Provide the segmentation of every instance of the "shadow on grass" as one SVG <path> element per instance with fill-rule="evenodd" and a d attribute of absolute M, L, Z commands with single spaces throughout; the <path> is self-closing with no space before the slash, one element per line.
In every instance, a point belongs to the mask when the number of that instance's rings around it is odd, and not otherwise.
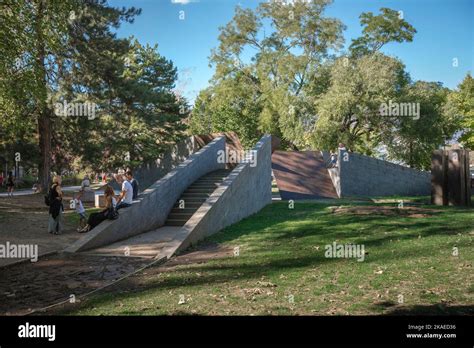
<path fill-rule="evenodd" d="M 390 309 L 386 310 L 382 315 L 401 315 L 406 316 L 429 315 L 474 315 L 474 305 L 450 305 L 442 303 L 438 303 L 436 304 L 428 305 L 398 306 L 394 306 Z M 384 307 L 384 304 L 379 304 L 373 307 L 379 307 L 373 309 L 380 309 L 380 307 Z"/>

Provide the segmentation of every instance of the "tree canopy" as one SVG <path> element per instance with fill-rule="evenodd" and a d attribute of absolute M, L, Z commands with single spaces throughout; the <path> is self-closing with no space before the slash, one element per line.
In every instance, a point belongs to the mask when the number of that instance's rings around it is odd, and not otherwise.
<path fill-rule="evenodd" d="M 237 7 L 233 19 L 220 29 L 219 44 L 211 53 L 210 64 L 215 70 L 210 86 L 198 96 L 191 117 L 190 126 L 193 131 L 218 131 L 235 130 L 248 146 L 255 142 L 262 133 L 269 133 L 281 137 L 284 145 L 294 149 L 333 149 L 342 141 L 350 150 L 370 155 L 385 153 L 388 158 L 419 168 L 428 168 L 431 151 L 441 146 L 462 128 L 460 119 L 453 110 L 461 110 L 465 114 L 472 110 L 467 101 L 467 86 L 452 95 L 448 89 L 436 82 L 412 81 L 402 61 L 381 51 L 389 43 L 412 42 L 417 30 L 403 18 L 403 13 L 387 8 L 381 8 L 379 15 L 369 12 L 360 14 L 362 35 L 352 41 L 347 52 L 342 51 L 344 24 L 337 19 L 325 16 L 325 11 L 331 0 L 287 2 L 272 1 L 259 4 L 255 10 Z M 386 105 L 403 110 L 416 111 L 416 114 L 382 114 Z M 466 132 L 463 139 L 468 139 L 471 133 Z M 448 99 L 453 106 L 448 107 Z"/>
<path fill-rule="evenodd" d="M 109 6 L 106 0 L 72 0 L 56 1 L 34 0 L 20 0 L 9 2 L 2 2 L 0 14 L 0 46 L 2 53 L 0 60 L 0 120 L 2 124 L 0 142 L 1 150 L 7 158 L 13 158 L 13 151 L 20 151 L 23 155 L 21 160 L 34 162 L 39 169 L 41 183 L 47 187 L 51 170 L 71 169 L 75 163 L 97 170 L 109 170 L 119 166 L 132 165 L 154 158 L 169 145 L 181 137 L 186 127 L 182 121 L 188 116 L 188 106 L 185 100 L 177 97 L 173 91 L 178 74 L 172 62 L 161 56 L 156 47 L 144 46 L 133 38 L 124 39 L 116 37 L 115 30 L 124 22 L 132 23 L 141 10 L 134 8 L 117 8 Z M 93 114 L 86 117 L 72 113 L 59 116 L 56 111 L 58 105 L 89 105 Z"/>

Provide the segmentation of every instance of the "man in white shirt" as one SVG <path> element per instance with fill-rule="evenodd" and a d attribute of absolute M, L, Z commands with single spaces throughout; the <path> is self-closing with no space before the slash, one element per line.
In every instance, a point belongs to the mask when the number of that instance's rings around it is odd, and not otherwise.
<path fill-rule="evenodd" d="M 117 203 L 116 210 L 118 210 L 122 208 L 128 207 L 132 205 L 133 197 L 133 188 L 129 181 L 127 180 L 123 174 L 117 174 L 115 178 L 118 183 L 122 185 L 121 192 L 117 200 Z"/>

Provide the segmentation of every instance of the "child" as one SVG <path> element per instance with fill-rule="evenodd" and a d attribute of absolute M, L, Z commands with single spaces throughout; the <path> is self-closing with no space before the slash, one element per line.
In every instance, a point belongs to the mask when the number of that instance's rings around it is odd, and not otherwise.
<path fill-rule="evenodd" d="M 77 230 L 78 231 L 82 230 L 85 227 L 87 219 L 86 212 L 81 200 L 82 194 L 83 194 L 83 190 L 79 191 L 78 195 L 75 200 L 75 207 L 76 213 L 78 213 L 80 217 L 80 221 L 79 226 Z"/>

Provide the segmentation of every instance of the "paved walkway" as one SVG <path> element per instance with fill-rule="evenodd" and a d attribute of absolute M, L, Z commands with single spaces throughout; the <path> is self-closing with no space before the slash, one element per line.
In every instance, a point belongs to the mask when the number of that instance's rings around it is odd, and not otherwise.
<path fill-rule="evenodd" d="M 21 189 L 17 190 L 15 189 L 13 193 L 14 196 L 22 196 L 35 194 L 35 192 L 31 189 Z M 81 186 L 63 186 L 61 191 L 68 192 L 77 192 L 80 190 Z M 97 190 L 104 185 L 100 184 L 94 184 L 90 186 L 93 190 Z M 8 197 L 8 193 L 6 192 L 2 192 L 1 194 L 0 192 L 0 197 Z M 100 193 L 104 191 L 96 191 Z"/>
<path fill-rule="evenodd" d="M 308 199 L 331 198 L 338 198 L 337 194 L 325 165 L 322 155 L 318 152 L 312 151 L 275 151 L 272 155 L 272 169 L 276 180 L 280 195 L 283 200 L 297 200 Z"/>
<path fill-rule="evenodd" d="M 187 235 L 181 227 L 173 226 L 164 226 L 155 230 L 138 235 L 112 244 L 88 251 L 82 253 L 82 254 L 106 256 L 127 257 L 137 257 L 150 259 L 154 258 L 171 257 L 174 252 L 180 245 Z"/>

